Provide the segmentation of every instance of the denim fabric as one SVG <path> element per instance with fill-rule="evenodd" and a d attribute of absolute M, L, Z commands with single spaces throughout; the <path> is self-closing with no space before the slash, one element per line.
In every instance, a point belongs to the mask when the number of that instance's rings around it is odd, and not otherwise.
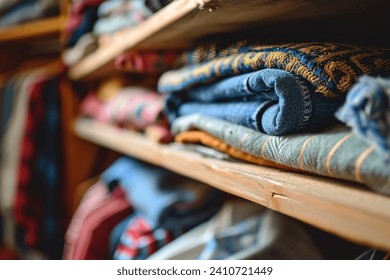
<path fill-rule="evenodd" d="M 308 130 L 312 131 L 335 122 L 336 120 L 333 115 L 337 108 L 342 104 L 343 100 L 338 98 L 327 98 L 315 93 L 315 88 L 309 83 L 303 79 L 286 71 L 275 69 L 266 69 L 225 79 L 209 85 L 197 87 L 186 92 L 180 92 L 169 95 L 166 102 L 166 112 L 171 122 L 178 116 L 196 113 L 222 119 L 272 135 L 281 135 Z"/>
<path fill-rule="evenodd" d="M 287 71 L 306 80 L 314 86 L 317 94 L 330 98 L 344 97 L 360 75 L 390 75 L 390 53 L 389 49 L 364 48 L 342 44 L 322 43 L 295 43 L 279 45 L 265 45 L 249 40 L 227 44 L 222 42 L 210 43 L 201 45 L 179 59 L 184 65 L 193 64 L 178 70 L 170 71 L 163 74 L 159 81 L 159 91 L 165 93 L 174 93 L 189 89 L 229 77 L 264 69 L 278 69 Z"/>
<path fill-rule="evenodd" d="M 390 79 L 378 78 L 363 76 L 359 80 L 349 92 L 345 103 L 341 109 L 336 114 L 335 116 L 352 128 L 354 132 L 362 138 L 368 144 L 373 146 L 376 150 L 387 158 L 387 161 L 390 161 Z"/>
<path fill-rule="evenodd" d="M 362 140 L 347 129 L 337 127 L 331 130 L 315 134 L 297 134 L 289 136 L 271 136 L 225 121 L 201 115 L 189 115 L 177 119 L 173 124 L 172 129 L 173 133 L 177 133 L 191 129 L 199 129 L 207 132 L 235 148 L 256 156 L 288 166 L 326 176 L 354 181 L 362 183 L 379 193 L 390 194 L 390 164 L 385 164 L 384 157 L 377 153 Z"/>
<path fill-rule="evenodd" d="M 126 157 L 121 157 L 104 172 L 101 177 L 106 184 L 112 184 L 113 181 L 119 183 L 124 190 L 135 211 L 150 224 L 153 228 L 160 227 L 168 229 L 175 234 L 183 232 L 208 219 L 218 210 L 222 203 L 222 193 L 215 189 L 161 168 Z"/>

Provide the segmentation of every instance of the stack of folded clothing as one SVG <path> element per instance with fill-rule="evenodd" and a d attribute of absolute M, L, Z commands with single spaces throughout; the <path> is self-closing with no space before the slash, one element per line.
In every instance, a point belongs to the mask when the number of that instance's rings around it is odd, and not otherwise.
<path fill-rule="evenodd" d="M 65 236 L 66 241 L 64 255 L 64 259 L 144 259 L 185 232 L 206 221 L 218 212 L 223 202 L 223 194 L 219 190 L 176 174 L 161 168 L 126 157 L 121 157 L 116 161 L 100 176 L 100 180 L 88 189 L 75 213 Z"/>
<path fill-rule="evenodd" d="M 38 19 L 56 15 L 58 15 L 59 11 L 59 1 L 53 0 L 9 0 L 5 1 L 0 1 L 0 28 L 7 27 Z"/>
<path fill-rule="evenodd" d="M 144 132 L 154 140 L 164 143 L 172 141 L 172 137 L 169 128 L 168 121 L 163 113 L 164 101 L 163 96 L 152 90 L 140 87 L 124 87 L 113 90 L 108 98 L 104 99 L 93 93 L 86 96 L 81 105 L 81 111 L 84 116 L 91 117 L 100 122 L 136 131 Z"/>
<path fill-rule="evenodd" d="M 99 47 L 112 43 L 112 35 L 135 26 L 144 21 L 173 0 L 77 0 L 73 2 L 67 26 L 67 45 L 68 49 L 64 52 L 63 58 L 65 63 L 70 66 L 74 65 L 84 57 L 93 52 Z M 160 72 L 169 69 L 176 55 L 176 52 L 168 52 L 163 54 L 150 52 L 145 54 L 134 54 L 121 56 L 116 60 L 116 65 L 120 70 L 131 71 L 155 72 Z M 130 60 L 137 63 L 129 63 Z"/>
<path fill-rule="evenodd" d="M 360 182 L 379 192 L 390 194 L 390 186 L 389 182 L 390 166 L 367 144 L 347 129 L 334 127 L 339 122 L 335 116 L 336 111 L 344 104 L 347 93 L 362 75 L 379 76 L 390 76 L 390 51 L 385 49 L 364 48 L 341 44 L 315 43 L 288 44 L 268 46 L 246 41 L 241 41 L 233 44 L 211 43 L 197 48 L 188 54 L 182 54 L 181 61 L 190 65 L 178 70 L 167 71 L 159 80 L 158 90 L 167 95 L 165 111 L 175 134 L 193 129 L 204 130 L 204 135 L 195 139 L 192 131 L 190 137 L 182 134 L 176 137 L 180 142 L 208 142 L 217 147 L 230 151 L 231 155 L 245 159 L 254 157 L 266 162 L 274 162 L 283 167 L 289 167 L 328 176 Z M 375 128 L 371 123 L 371 135 L 378 135 L 379 131 L 388 131 L 388 119 Z M 375 107 L 376 102 L 369 106 L 376 114 L 380 109 Z M 389 147 L 382 142 L 381 147 Z M 383 97 L 377 100 L 389 100 Z M 347 113 L 339 112 L 340 116 Z M 207 141 L 202 138 L 208 137 Z"/>
<path fill-rule="evenodd" d="M 94 27 L 93 32 L 98 36 L 115 32 L 127 27 L 135 26 L 144 21 L 156 12 L 168 4 L 172 0 L 108 0 L 99 7 L 98 14 L 99 18 Z"/>

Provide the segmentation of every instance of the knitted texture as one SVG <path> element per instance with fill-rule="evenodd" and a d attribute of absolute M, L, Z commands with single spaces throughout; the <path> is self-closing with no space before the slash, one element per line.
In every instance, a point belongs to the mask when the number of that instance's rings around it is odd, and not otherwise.
<path fill-rule="evenodd" d="M 200 46 L 189 53 L 182 55 L 181 60 L 182 64 L 193 64 L 182 69 L 165 73 L 159 81 L 159 91 L 166 93 L 178 92 L 198 85 L 208 83 L 227 77 L 267 68 L 281 69 L 302 77 L 316 87 L 316 92 L 324 96 L 334 98 L 345 94 L 362 74 L 375 75 L 390 75 L 390 51 L 385 49 L 364 48 L 341 44 L 321 43 L 300 43 L 266 46 L 246 41 L 241 41 L 231 45 L 220 43 L 213 43 Z"/>

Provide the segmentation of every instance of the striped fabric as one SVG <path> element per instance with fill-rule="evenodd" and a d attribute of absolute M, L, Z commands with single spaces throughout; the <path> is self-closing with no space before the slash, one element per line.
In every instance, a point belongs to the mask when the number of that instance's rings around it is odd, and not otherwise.
<path fill-rule="evenodd" d="M 80 237 L 81 230 L 86 219 L 89 215 L 106 201 L 108 200 L 110 196 L 108 188 L 103 182 L 100 181 L 95 184 L 89 188 L 83 197 L 79 206 L 74 214 L 65 234 L 65 244 L 64 248 L 63 259 L 73 259 L 75 255 L 76 248 L 76 244 Z"/>
<path fill-rule="evenodd" d="M 271 136 L 237 125 L 221 120 L 199 115 L 191 115 L 182 117 L 176 120 L 172 127 L 173 132 L 177 133 L 193 129 L 200 129 L 218 138 L 232 147 L 266 160 L 273 161 L 283 165 L 289 166 L 322 175 L 337 178 L 363 183 L 375 191 L 384 194 L 390 194 L 390 164 L 386 164 L 383 157 L 377 153 L 362 140 L 345 127 L 339 127 L 316 134 L 298 134 L 287 136 Z"/>

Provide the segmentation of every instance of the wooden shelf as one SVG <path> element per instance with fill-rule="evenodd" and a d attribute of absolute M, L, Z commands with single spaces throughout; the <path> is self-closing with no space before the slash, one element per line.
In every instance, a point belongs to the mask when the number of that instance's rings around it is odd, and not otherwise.
<path fill-rule="evenodd" d="M 330 29 L 350 36 L 353 30 L 357 33 L 368 33 L 381 28 L 388 28 L 386 23 L 381 24 L 377 22 L 386 18 L 377 15 L 383 11 L 387 11 L 390 6 L 390 2 L 386 0 L 365 1 L 345 0 L 340 1 L 316 0 L 281 0 L 277 1 L 259 0 L 248 0 L 244 1 L 230 0 L 202 0 L 206 4 L 200 10 L 199 1 L 193 0 L 176 0 L 141 24 L 112 36 L 112 42 L 107 46 L 103 46 L 70 69 L 69 74 L 70 78 L 75 80 L 96 78 L 109 73 L 114 69 L 112 62 L 116 55 L 130 49 L 153 49 L 180 48 L 192 46 L 195 40 L 216 34 L 251 29 L 263 31 L 271 25 L 282 24 L 284 29 L 289 27 L 291 22 L 300 22 L 304 24 L 297 30 L 290 31 L 299 35 L 308 29 L 315 33 L 319 33 L 321 22 L 323 28 Z M 369 13 L 374 9 L 376 13 Z M 357 16 L 360 12 L 362 16 Z"/>
<path fill-rule="evenodd" d="M 140 134 L 105 125 L 92 120 L 80 118 L 75 122 L 75 130 L 77 135 L 84 139 L 119 152 L 166 168 L 175 172 L 203 182 L 227 192 L 249 200 L 298 219 L 344 238 L 360 244 L 390 251 L 390 197 L 377 194 L 364 189 L 359 185 L 338 180 L 300 174 L 244 163 L 240 163 L 218 160 L 202 156 L 196 153 L 174 149 L 169 145 L 157 144 Z"/>
<path fill-rule="evenodd" d="M 61 17 L 52 17 L 54 18 L 49 18 L 26 23 L 4 29 L 0 29 L 0 43 L 16 43 L 27 42 L 33 38 L 35 42 L 37 39 L 46 38 L 60 38 L 60 34 L 64 27 L 65 19 Z"/>

